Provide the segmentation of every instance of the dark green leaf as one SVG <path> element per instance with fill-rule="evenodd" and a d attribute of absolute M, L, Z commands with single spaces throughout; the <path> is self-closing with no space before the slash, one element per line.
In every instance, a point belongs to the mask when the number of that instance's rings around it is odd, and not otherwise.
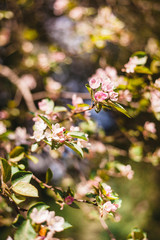
<path fill-rule="evenodd" d="M 27 171 L 20 171 L 18 172 L 17 172 L 13 175 L 11 179 L 12 185 L 20 181 L 29 183 L 31 179 L 33 174 L 31 172 Z"/>
<path fill-rule="evenodd" d="M 0 158 L 1 162 L 0 160 L 1 164 L 1 168 L 2 174 L 3 182 L 5 182 L 5 183 L 9 181 L 11 176 L 11 167 L 7 161 L 8 160 L 6 160 L 2 158 Z"/>
<path fill-rule="evenodd" d="M 12 225 L 17 228 L 21 226 L 20 225 L 24 222 L 22 221 L 25 221 L 25 219 L 22 215 L 18 214 L 15 219 Z"/>
<path fill-rule="evenodd" d="M 120 112 L 127 116 L 127 117 L 131 118 L 131 117 L 125 109 L 119 104 L 114 102 L 108 101 L 107 104 L 114 109 L 115 109 Z"/>

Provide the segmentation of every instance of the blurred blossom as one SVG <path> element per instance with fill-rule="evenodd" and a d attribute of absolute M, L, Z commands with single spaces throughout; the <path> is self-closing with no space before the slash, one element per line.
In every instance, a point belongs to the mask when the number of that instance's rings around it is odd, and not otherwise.
<path fill-rule="evenodd" d="M 131 167 L 130 165 L 125 165 L 127 166 L 123 165 L 120 165 L 119 168 L 120 172 L 122 175 L 122 176 L 126 177 L 130 180 L 133 178 L 134 172 Z"/>
<path fill-rule="evenodd" d="M 7 130 L 5 125 L 1 120 L 0 122 L 0 135 L 5 133 Z"/>
<path fill-rule="evenodd" d="M 144 129 L 148 131 L 149 132 L 153 133 L 154 135 L 156 132 L 156 130 L 155 123 L 153 122 L 146 121 L 144 125 Z"/>
<path fill-rule="evenodd" d="M 39 103 L 38 101 L 38 106 L 41 111 L 45 112 L 45 114 L 49 114 L 53 112 L 54 104 L 52 100 L 46 99 L 41 100 Z"/>
<path fill-rule="evenodd" d="M 33 44 L 31 42 L 27 41 L 25 41 L 24 43 L 23 41 L 22 47 L 23 51 L 27 53 L 30 53 L 33 49 Z"/>
<path fill-rule="evenodd" d="M 150 54 L 153 55 L 158 53 L 159 51 L 158 41 L 157 40 L 153 38 L 149 38 L 147 45 L 145 50 Z"/>
<path fill-rule="evenodd" d="M 9 42 L 10 38 L 10 30 L 6 28 L 3 28 L 0 32 L 0 46 L 4 46 Z"/>
<path fill-rule="evenodd" d="M 49 60 L 46 54 L 42 53 L 40 54 L 38 54 L 38 64 L 41 69 L 45 71 L 48 71 L 50 69 Z"/>
<path fill-rule="evenodd" d="M 81 97 L 77 97 L 77 95 L 75 94 L 73 94 L 72 99 L 72 105 L 76 107 L 77 107 L 78 104 L 83 104 L 83 99 Z"/>
<path fill-rule="evenodd" d="M 64 61 L 64 60 L 66 56 L 63 52 L 55 52 L 50 54 L 50 59 L 56 62 L 60 62 Z"/>
<path fill-rule="evenodd" d="M 68 0 L 56 0 L 53 5 L 54 13 L 55 15 L 59 15 L 63 14 L 63 13 L 67 8 L 67 6 L 69 2 Z"/>
<path fill-rule="evenodd" d="M 0 112 L 0 120 L 8 118 L 9 115 L 7 111 L 3 110 L 1 111 Z"/>
<path fill-rule="evenodd" d="M 51 78 L 48 77 L 46 80 L 46 86 L 45 87 L 48 92 L 54 93 L 55 91 L 59 91 L 62 87 L 61 83 L 60 83 L 56 81 Z"/>
<path fill-rule="evenodd" d="M 129 58 L 128 64 L 127 62 L 124 66 L 126 68 L 122 69 L 123 72 L 130 73 L 134 73 L 134 70 L 137 65 L 139 62 L 139 61 L 138 57 L 134 56 L 134 57 Z"/>
<path fill-rule="evenodd" d="M 92 180 L 90 180 L 82 182 L 77 185 L 77 194 L 81 196 L 84 196 L 88 193 L 94 193 L 94 189 L 93 187 L 94 185 L 97 189 L 98 188 L 100 181 L 101 183 L 101 178 L 97 176 Z"/>
<path fill-rule="evenodd" d="M 13 240 L 9 235 L 6 240 Z"/>
<path fill-rule="evenodd" d="M 118 78 L 117 71 L 114 67 L 108 66 L 105 68 L 106 75 L 112 80 L 110 81 L 114 81 Z"/>
<path fill-rule="evenodd" d="M 112 204 L 111 201 L 107 201 L 107 202 L 103 204 L 102 208 L 100 209 L 101 215 L 102 216 L 103 216 L 110 212 L 115 212 L 119 206 L 116 204 Z"/>
<path fill-rule="evenodd" d="M 72 9 L 69 13 L 69 17 L 70 17 L 75 20 L 80 20 L 82 17 L 85 11 L 85 8 L 83 7 L 76 7 Z"/>
<path fill-rule="evenodd" d="M 125 90 L 120 90 L 119 93 L 119 101 L 125 104 L 127 102 L 131 102 L 132 100 L 132 96 L 131 92 L 127 89 Z"/>
<path fill-rule="evenodd" d="M 160 91 L 158 90 L 153 90 L 153 92 L 152 90 L 150 94 L 151 94 L 150 102 L 151 100 L 151 107 L 153 111 L 157 113 L 158 112 L 160 112 Z"/>
<path fill-rule="evenodd" d="M 26 129 L 25 127 L 21 128 L 22 127 L 17 127 L 14 133 L 10 133 L 8 137 L 9 137 L 10 140 L 15 140 L 15 144 L 18 145 L 25 144 L 29 143 L 27 141 L 27 139 L 29 136 L 27 133 Z"/>
<path fill-rule="evenodd" d="M 158 88 L 160 88 L 160 78 L 158 78 L 155 82 L 154 86 Z"/>
<path fill-rule="evenodd" d="M 35 88 L 37 84 L 35 78 L 34 79 L 33 75 L 29 74 L 25 74 L 20 77 L 20 81 L 24 83 L 22 84 L 25 84 L 28 88 L 33 89 Z"/>

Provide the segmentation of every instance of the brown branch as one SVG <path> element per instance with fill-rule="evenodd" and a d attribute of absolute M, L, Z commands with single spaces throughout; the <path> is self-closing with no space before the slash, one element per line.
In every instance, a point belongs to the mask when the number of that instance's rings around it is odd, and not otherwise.
<path fill-rule="evenodd" d="M 29 88 L 28 87 L 24 82 L 20 81 L 19 77 L 15 74 L 15 72 L 8 67 L 0 64 L 0 74 L 9 80 L 12 84 L 16 85 L 17 89 L 18 88 L 22 95 L 24 99 L 29 110 L 30 111 L 36 111 L 36 108 L 33 100 L 32 95 Z"/>
<path fill-rule="evenodd" d="M 68 92 L 64 91 L 60 93 L 56 93 L 56 92 L 51 93 L 44 91 L 40 91 L 42 92 L 34 93 L 32 95 L 34 100 L 37 100 L 42 99 L 48 97 L 53 99 L 57 99 L 59 97 L 66 99 L 71 99 L 72 97 L 74 93 L 75 95 L 75 92 Z M 76 93 L 77 96 L 83 98 L 81 99 L 89 100 L 90 98 L 90 94 L 88 93 Z"/>
<path fill-rule="evenodd" d="M 116 240 L 116 239 L 113 234 L 108 227 L 108 226 L 104 220 L 104 219 L 100 217 L 100 222 L 102 226 L 104 229 L 104 231 L 105 229 L 108 234 L 111 240 Z"/>

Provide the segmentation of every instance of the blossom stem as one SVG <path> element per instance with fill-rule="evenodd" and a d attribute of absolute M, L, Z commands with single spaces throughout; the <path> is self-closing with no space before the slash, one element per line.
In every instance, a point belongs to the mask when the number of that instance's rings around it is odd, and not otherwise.
<path fill-rule="evenodd" d="M 102 217 L 100 217 L 100 222 L 102 226 L 104 229 L 104 231 L 105 229 L 108 234 L 111 240 L 116 240 L 116 239 L 113 234 L 108 227 L 108 226 Z"/>

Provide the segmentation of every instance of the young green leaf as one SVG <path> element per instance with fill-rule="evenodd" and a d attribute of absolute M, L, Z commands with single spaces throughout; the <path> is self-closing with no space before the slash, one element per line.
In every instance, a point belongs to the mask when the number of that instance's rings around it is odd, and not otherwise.
<path fill-rule="evenodd" d="M 65 142 L 65 145 L 72 149 L 74 151 L 81 157 L 83 158 L 83 150 L 76 144 L 72 142 Z"/>
<path fill-rule="evenodd" d="M 73 137 L 76 138 L 82 139 L 86 141 L 88 140 L 86 136 L 83 132 L 73 131 L 74 132 L 69 132 L 68 134 Z"/>
<path fill-rule="evenodd" d="M 29 159 L 35 164 L 37 164 L 39 161 L 40 160 L 36 157 L 32 155 L 24 155 Z"/>
<path fill-rule="evenodd" d="M 46 183 L 47 183 L 52 179 L 53 175 L 53 173 L 51 169 L 49 167 L 46 173 Z"/>
<path fill-rule="evenodd" d="M 23 159 L 24 157 L 25 151 L 23 147 L 19 146 L 16 147 L 11 151 L 9 155 L 10 159 L 10 161 L 15 163 Z"/>
<path fill-rule="evenodd" d="M 131 118 L 131 117 L 125 109 L 119 104 L 115 102 L 108 101 L 107 104 L 114 109 L 115 109 L 120 112 L 127 116 L 127 117 Z"/>
<path fill-rule="evenodd" d="M 38 190 L 32 185 L 29 183 L 20 181 L 18 182 L 14 185 L 12 186 L 12 190 L 16 193 L 23 196 L 32 197 L 38 197 Z"/>

